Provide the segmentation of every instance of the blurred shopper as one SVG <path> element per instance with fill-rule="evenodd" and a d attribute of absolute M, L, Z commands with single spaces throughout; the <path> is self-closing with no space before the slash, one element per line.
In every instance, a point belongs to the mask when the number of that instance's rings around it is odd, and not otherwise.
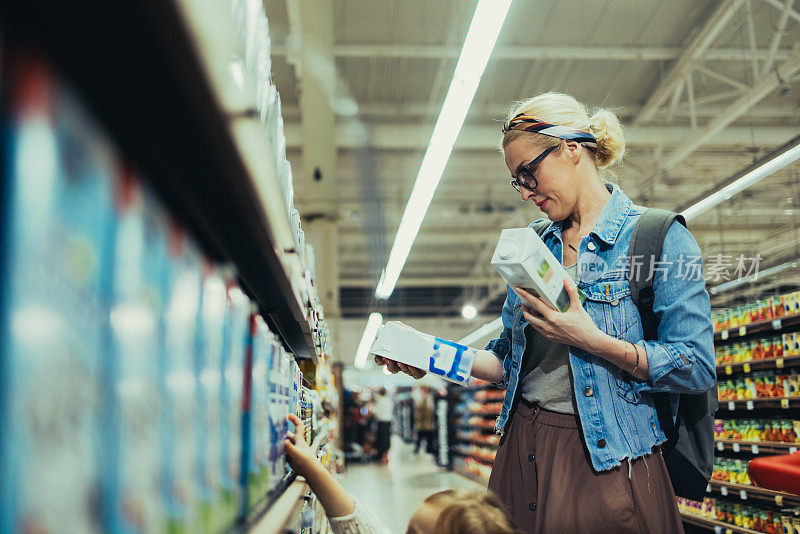
<path fill-rule="evenodd" d="M 429 454 L 433 452 L 434 429 L 435 429 L 434 420 L 434 414 L 432 396 L 430 389 L 423 386 L 421 398 L 415 407 L 415 424 L 417 432 L 417 437 L 415 451 L 418 455 L 422 440 L 426 441 L 426 450 Z"/>
<path fill-rule="evenodd" d="M 390 449 L 391 435 L 391 428 L 394 412 L 394 407 L 392 399 L 385 388 L 381 388 L 378 393 L 378 396 L 375 402 L 375 418 L 377 422 L 377 455 L 381 464 L 388 464 L 388 454 Z"/>
<path fill-rule="evenodd" d="M 515 534 L 519 532 L 501 503 L 494 494 L 484 491 L 465 491 L 443 490 L 427 497 L 410 518 L 406 532 L 417 534 Z M 293 413 L 287 417 L 295 426 L 295 433 L 289 433 L 285 442 L 285 450 L 292 468 L 305 479 L 323 507 L 334 534 L 388 534 L 388 530 L 374 514 L 352 498 L 320 462 L 304 438 L 305 432 L 304 425 Z"/>
<path fill-rule="evenodd" d="M 622 127 L 613 113 L 602 109 L 590 116 L 584 106 L 568 94 L 545 93 L 516 105 L 503 128 L 502 146 L 512 185 L 524 201 L 531 201 L 548 217 L 532 224 L 542 227 L 541 239 L 577 282 L 586 299 L 583 303 L 574 282 L 564 280 L 570 303 L 566 312 L 555 311 L 525 290 L 509 287 L 502 311 L 503 331 L 477 357 L 471 374 L 507 389 L 496 427 L 502 436 L 489 483 L 523 531 L 534 533 L 683 533 L 672 484 L 659 446 L 667 440 L 657 413 L 654 393 L 665 393 L 674 421 L 680 393 L 705 393 L 716 381 L 710 301 L 699 264 L 701 252 L 690 232 L 676 219 L 665 231 L 661 258 L 655 258 L 658 271 L 646 273 L 629 268 L 629 247 L 634 226 L 646 209 L 633 203 L 617 185 L 603 181 L 600 171 L 621 159 L 625 146 Z M 630 279 L 651 276 L 653 293 L 652 308 L 659 321 L 656 337 L 645 339 L 640 313 L 631 296 Z M 388 360 L 387 369 L 421 377 L 424 371 Z M 694 273 L 687 273 L 688 261 L 695 261 Z"/>

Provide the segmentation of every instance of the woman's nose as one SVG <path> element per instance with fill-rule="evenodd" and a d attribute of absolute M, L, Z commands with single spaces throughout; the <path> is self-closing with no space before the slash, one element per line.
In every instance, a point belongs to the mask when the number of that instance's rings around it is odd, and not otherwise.
<path fill-rule="evenodd" d="M 534 197 L 535 196 L 535 192 L 529 190 L 524 188 L 521 188 L 521 196 L 523 201 L 527 201 Z"/>

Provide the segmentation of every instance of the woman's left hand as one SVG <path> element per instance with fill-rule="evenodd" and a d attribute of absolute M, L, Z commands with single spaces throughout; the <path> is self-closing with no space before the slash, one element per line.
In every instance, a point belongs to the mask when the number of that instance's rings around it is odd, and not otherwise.
<path fill-rule="evenodd" d="M 533 327 L 547 338 L 552 341 L 572 346 L 589 351 L 598 335 L 603 334 L 583 307 L 581 303 L 577 288 L 570 278 L 565 278 L 564 285 L 570 299 L 569 310 L 562 312 L 552 309 L 540 299 L 516 286 L 515 291 L 523 300 L 523 314 L 525 318 Z"/>

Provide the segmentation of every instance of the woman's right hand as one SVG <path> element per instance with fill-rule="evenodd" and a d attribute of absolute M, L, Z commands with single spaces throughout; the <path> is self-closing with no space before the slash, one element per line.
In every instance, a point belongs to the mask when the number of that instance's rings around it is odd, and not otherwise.
<path fill-rule="evenodd" d="M 426 375 L 425 371 L 416 367 L 375 355 L 375 361 L 378 366 L 385 366 L 393 374 L 400 372 L 402 372 L 416 379 L 420 379 Z"/>

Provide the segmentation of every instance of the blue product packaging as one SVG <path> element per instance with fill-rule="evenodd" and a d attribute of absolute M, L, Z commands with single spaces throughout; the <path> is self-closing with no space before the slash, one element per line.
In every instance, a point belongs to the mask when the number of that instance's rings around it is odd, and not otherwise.
<path fill-rule="evenodd" d="M 231 527 L 226 523 L 222 509 L 221 456 L 221 411 L 222 367 L 224 347 L 224 334 L 227 294 L 224 278 L 220 273 L 220 269 L 205 263 L 201 308 L 200 345 L 196 354 L 196 371 L 198 375 L 197 401 L 198 411 L 198 430 L 196 437 L 197 468 L 196 472 L 200 503 L 199 510 L 201 532 L 212 534 L 224 531 Z"/>
<path fill-rule="evenodd" d="M 195 480 L 193 476 L 195 459 L 195 421 L 194 408 L 196 381 L 194 369 L 197 317 L 199 313 L 201 283 L 200 255 L 180 229 L 171 223 L 168 235 L 169 265 L 168 270 L 168 300 L 166 305 L 163 336 L 163 352 L 161 359 L 163 398 L 161 423 L 161 497 L 166 507 L 166 529 L 172 532 L 197 532 L 197 503 Z"/>
<path fill-rule="evenodd" d="M 0 532 L 100 532 L 102 527 L 95 503 L 100 492 L 97 456 L 100 442 L 99 369 L 107 330 L 114 220 L 111 185 L 114 163 L 113 152 L 74 96 L 55 81 L 46 64 L 32 56 L 9 55 L 3 116 L 4 158 L 2 245 L 3 267 L 0 319 L 2 411 L 0 415 L 0 475 L 3 481 L 0 502 Z"/>
<path fill-rule="evenodd" d="M 110 315 L 111 332 L 110 355 L 104 360 L 106 384 L 103 452 L 106 460 L 103 472 L 105 522 L 110 532 L 152 532 L 158 530 L 163 521 L 161 503 L 158 497 L 158 413 L 161 406 L 158 387 L 158 325 L 162 315 L 165 297 L 160 292 L 160 275 L 167 261 L 164 216 L 154 205 L 154 199 L 147 196 L 130 169 L 123 169 L 116 183 L 117 218 L 114 261 L 114 286 Z"/>
<path fill-rule="evenodd" d="M 245 348 L 250 334 L 249 319 L 251 304 L 248 298 L 236 284 L 229 284 L 227 291 L 227 305 L 224 329 L 222 371 L 220 412 L 221 416 L 220 435 L 222 506 L 222 515 L 225 522 L 232 525 L 240 514 L 243 497 L 240 484 L 241 460 L 243 443 L 242 430 L 242 401 L 244 364 L 246 355 Z"/>

